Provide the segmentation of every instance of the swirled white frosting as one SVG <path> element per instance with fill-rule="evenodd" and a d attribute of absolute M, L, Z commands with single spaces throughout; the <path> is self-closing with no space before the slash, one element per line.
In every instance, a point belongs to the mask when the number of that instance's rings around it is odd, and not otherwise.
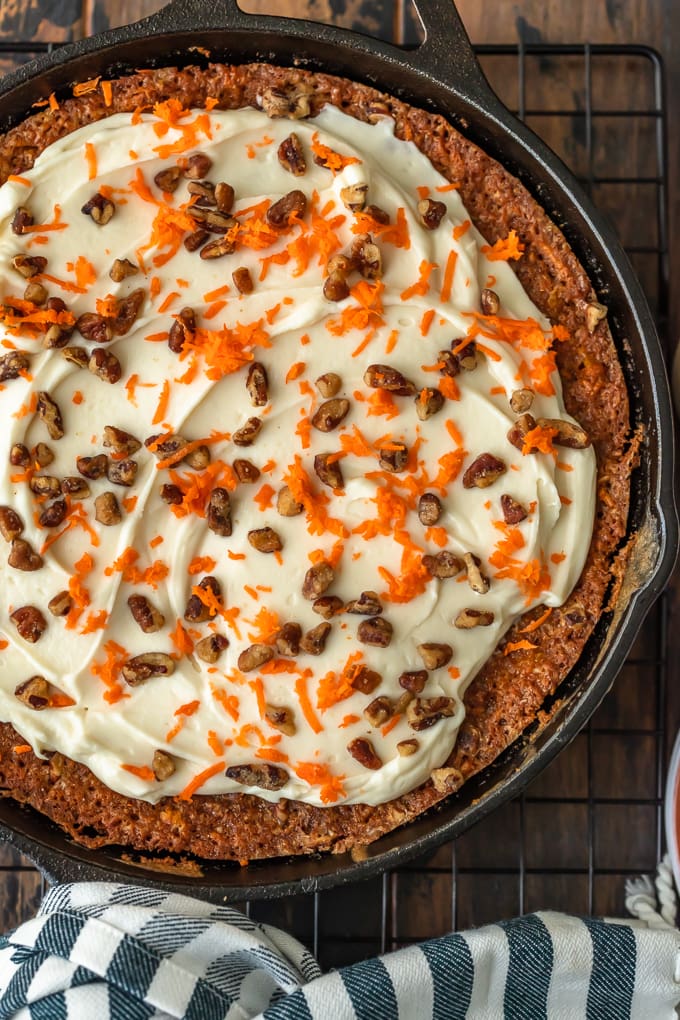
<path fill-rule="evenodd" d="M 240 791 L 313 803 L 384 802 L 421 783 L 449 755 L 464 716 L 464 690 L 515 619 L 533 605 L 558 606 L 579 577 L 589 545 L 594 507 L 595 459 L 591 449 L 522 455 L 506 438 L 516 416 L 509 408 L 510 393 L 532 379 L 532 365 L 545 351 L 483 335 L 478 367 L 456 378 L 460 396 L 420 423 L 412 397 L 395 397 L 396 417 L 373 414 L 363 373 L 371 363 L 391 364 L 420 387 L 438 385 L 438 352 L 477 321 L 481 288 L 493 283 L 504 319 L 536 321 L 538 334 L 550 337 L 551 326 L 533 305 L 505 260 L 488 261 L 478 231 L 459 229 L 469 218 L 458 195 L 413 144 L 395 139 L 391 120 L 367 126 L 329 106 L 311 121 L 271 120 L 255 109 L 204 114 L 194 128 L 194 146 L 214 161 L 208 179 L 234 185 L 236 213 L 301 187 L 327 220 L 344 252 L 356 236 L 339 191 L 350 183 L 367 183 L 369 200 L 408 224 L 408 248 L 378 236 L 385 271 L 372 316 L 356 316 L 343 334 L 329 329 L 359 297 L 329 303 L 322 294 L 325 260 L 314 253 L 308 263 L 268 260 L 312 227 L 308 215 L 261 251 L 244 246 L 219 260 L 204 261 L 181 246 L 167 262 L 149 241 L 158 205 L 141 199 L 130 184 L 139 170 L 154 199 L 175 208 L 187 202 L 186 180 L 164 201 L 153 176 L 179 158 L 196 111 L 168 127 L 153 114 L 119 114 L 81 129 L 47 148 L 30 172 L 0 187 L 0 294 L 22 296 L 24 283 L 10 262 L 17 252 L 48 257 L 46 287 L 78 316 L 109 295 L 120 297 L 143 285 L 148 295 L 132 330 L 107 346 L 122 363 L 122 381 L 111 386 L 22 333 L 3 331 L 4 343 L 32 353 L 30 376 L 9 381 L 1 391 L 0 504 L 16 508 L 35 550 L 53 533 L 37 527 L 35 497 L 7 461 L 12 443 L 48 442 L 56 458 L 42 473 L 74 476 L 76 456 L 100 454 L 106 424 L 125 429 L 141 440 L 158 431 L 174 431 L 191 440 L 232 432 L 255 413 L 265 422 L 255 444 L 242 450 L 223 437 L 210 445 L 213 462 L 247 457 L 264 472 L 255 485 L 239 484 L 232 493 L 233 535 L 219 538 L 196 512 L 177 517 L 158 495 L 169 474 L 144 447 L 134 456 L 140 471 L 130 490 L 99 479 L 82 505 L 92 532 L 72 526 L 44 552 L 44 567 L 29 574 L 0 563 L 0 718 L 12 723 L 38 755 L 55 749 L 85 764 L 113 791 L 151 801 L 181 793 L 204 769 L 213 773 L 196 788 L 201 795 Z M 347 532 L 330 594 L 347 601 L 370 589 L 377 591 L 395 633 L 386 649 L 357 643 L 358 615 L 336 615 L 323 654 L 286 660 L 294 671 L 238 672 L 237 657 L 259 634 L 256 617 L 263 608 L 308 630 L 322 622 L 300 591 L 314 549 L 330 555 L 339 537 L 332 533 L 311 534 L 307 515 L 281 518 L 267 492 L 255 499 L 266 482 L 276 493 L 296 456 Z M 258 322 L 265 341 L 252 352 L 268 371 L 270 401 L 254 410 L 245 388 L 245 368 L 213 379 L 201 354 L 192 381 L 176 382 L 191 365 L 157 339 L 184 305 L 194 308 L 199 326 L 216 332 Z M 389 483 L 374 475 L 378 459 L 348 452 L 341 462 L 345 488 L 335 493 L 321 485 L 313 471 L 314 454 L 337 451 L 356 426 L 371 446 L 384 436 L 418 446 L 416 474 L 398 473 L 393 491 L 412 503 L 385 533 L 367 537 L 357 527 L 378 517 L 375 493 Z M 362 711 L 376 695 L 399 698 L 401 671 L 423 668 L 417 644 L 447 641 L 454 649 L 449 666 L 429 672 L 423 696 L 456 698 L 456 713 L 415 734 L 404 714 L 386 734 L 368 722 Z M 187 630 L 193 641 L 217 629 L 231 644 L 214 666 L 178 652 L 169 635 L 181 620 L 192 588 L 207 572 L 219 579 L 228 616 Z M 406 533 L 417 553 L 473 552 L 492 581 L 487 595 L 475 594 L 464 578 L 427 581 L 395 602 Z M 436 479 L 442 457 L 456 451 L 459 434 L 465 452 L 457 478 L 434 489 L 444 506 L 437 532 L 426 533 L 401 478 Z M 352 408 L 339 429 L 328 434 L 311 429 L 308 449 L 298 422 L 321 402 L 313 381 L 329 370 L 337 373 Z M 544 584 L 527 588 L 488 561 L 504 537 L 499 497 L 507 492 L 531 511 L 514 530 L 524 543 L 513 551 L 515 572 L 543 571 Z M 319 706 L 318 679 L 342 668 L 355 652 L 384 679 L 378 690 Z M 47 601 L 66 588 L 85 552 L 92 556 L 92 570 L 81 578 L 91 601 L 73 627 L 47 613 Z M 175 674 L 131 688 L 119 677 L 121 660 L 149 650 L 176 655 Z M 240 786 L 224 776 L 228 765 L 273 760 L 291 776 L 278 792 Z M 73 700 L 72 706 L 34 711 L 13 695 L 17 684 L 37 673 Z M 17 414 L 36 390 L 48 391 L 62 410 L 66 435 L 53 443 L 35 413 Z M 487 489 L 462 487 L 463 470 L 483 451 L 504 459 L 509 471 Z M 147 595 L 167 619 L 161 632 L 145 635 L 131 616 L 126 600 L 133 591 Z M 24 604 L 40 607 L 49 625 L 35 645 L 20 639 L 9 613 Z M 279 165 L 276 147 L 294 129 L 307 155 L 308 172 L 296 179 Z M 559 379 L 554 371 L 534 399 L 533 415 L 566 419 Z M 94 496 L 108 489 L 129 501 L 119 526 L 103 527 L 94 520 Z M 37 224 L 53 221 L 56 202 L 66 229 L 16 236 L 9 227 L 17 205 L 29 207 Z M 103 227 L 80 211 L 100 185 L 114 189 L 115 216 Z M 140 572 L 158 562 L 161 580 L 132 583 L 110 566 L 131 546 Z M 447 205 L 438 229 L 426 231 L 417 218 L 418 189 Z M 275 528 L 284 543 L 280 558 L 253 550 L 246 533 L 265 526 Z M 262 719 L 262 701 L 292 709 L 297 732 L 284 736 Z M 313 162 L 311 146 L 316 141 L 356 160 L 337 173 Z M 371 771 L 354 760 L 346 746 L 357 737 L 369 738 L 384 765 Z M 461 631 L 452 621 L 466 607 L 493 613 L 492 625 Z M 146 773 L 158 748 L 171 754 L 177 770 L 161 783 Z M 142 271 L 116 285 L 108 276 L 114 258 L 129 258 Z M 241 297 L 230 275 L 240 265 L 251 269 L 254 293 Z M 114 641 L 113 701 L 97 670 L 113 647 Z M 74 291 L 76 262 L 83 255 L 97 278 Z M 402 297 L 418 279 L 422 262 L 434 264 L 425 293 Z M 440 299 L 451 251 L 457 254 L 449 299 Z M 209 557 L 216 565 L 192 576 L 187 570 L 194 557 Z M 396 744 L 417 738 L 417 752 L 401 757 Z M 157 414 L 165 380 L 169 381 L 167 407 Z M 304 686 L 316 726 L 300 703 Z M 174 470 L 186 479 L 192 471 L 180 463 Z M 91 348 L 76 332 L 70 342 Z"/>

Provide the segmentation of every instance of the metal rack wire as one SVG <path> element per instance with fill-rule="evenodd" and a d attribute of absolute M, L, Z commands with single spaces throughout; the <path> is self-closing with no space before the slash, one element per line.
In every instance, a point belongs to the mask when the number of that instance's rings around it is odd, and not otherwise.
<path fill-rule="evenodd" d="M 616 684 L 586 729 L 519 799 L 502 807 L 460 839 L 411 864 L 365 883 L 284 900 L 242 904 L 249 915 L 285 928 L 308 944 L 324 967 L 338 966 L 459 927 L 475 925 L 541 907 L 581 913 L 614 914 L 622 912 L 624 877 L 654 868 L 663 849 L 662 803 L 669 733 L 666 692 L 668 633 L 668 596 L 664 596 L 653 610 Z M 665 109 L 661 60 L 655 52 L 641 46 L 525 45 L 485 46 L 476 49 L 489 79 L 501 98 L 564 158 L 600 207 L 611 214 L 644 286 L 663 336 L 666 322 L 668 289 L 668 251 L 666 225 Z M 8 847 L 0 847 L 0 911 L 8 927 L 32 913 L 44 887 L 37 872 Z M 0 71 L 50 47 L 24 41 L 0 41 Z"/>

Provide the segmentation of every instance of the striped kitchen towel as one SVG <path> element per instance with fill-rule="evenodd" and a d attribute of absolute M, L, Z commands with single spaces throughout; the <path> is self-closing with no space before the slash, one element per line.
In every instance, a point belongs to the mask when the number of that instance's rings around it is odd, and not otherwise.
<path fill-rule="evenodd" d="M 270 926 L 258 924 L 231 908 L 140 887 L 100 883 L 58 886 L 48 893 L 37 916 L 0 940 L 0 1020 L 166 1020 L 173 1017 L 191 1020 L 426 1020 L 431 1017 L 440 1020 L 539 1020 L 626 1020 L 672 1020 L 680 995 L 680 933 L 672 928 L 652 930 L 642 925 L 540 913 L 433 940 L 323 975 L 311 954 L 293 938 Z"/>

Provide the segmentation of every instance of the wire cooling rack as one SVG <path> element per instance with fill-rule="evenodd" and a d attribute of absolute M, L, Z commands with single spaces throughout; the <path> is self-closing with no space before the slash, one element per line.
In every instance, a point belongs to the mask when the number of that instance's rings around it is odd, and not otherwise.
<path fill-rule="evenodd" d="M 285 928 L 310 946 L 324 968 L 342 965 L 422 939 L 540 908 L 562 909 L 578 914 L 622 914 L 625 877 L 654 869 L 663 849 L 663 795 L 668 743 L 675 734 L 666 699 L 669 598 L 666 594 L 655 606 L 611 693 L 582 733 L 519 798 L 495 811 L 464 836 L 423 858 L 370 881 L 312 895 L 240 905 L 250 916 Z M 666 227 L 665 111 L 661 60 L 654 51 L 640 46 L 534 45 L 477 47 L 484 70 L 503 101 L 548 142 L 574 171 L 601 210 L 610 215 L 639 274 L 663 336 L 667 325 L 668 259 Z M 6 930 L 33 913 L 45 888 L 39 873 L 7 845 L 0 848 L 0 930 Z M 0 73 L 50 47 L 18 40 L 0 42 Z M 407 40 L 414 28 L 405 25 L 400 35 Z"/>

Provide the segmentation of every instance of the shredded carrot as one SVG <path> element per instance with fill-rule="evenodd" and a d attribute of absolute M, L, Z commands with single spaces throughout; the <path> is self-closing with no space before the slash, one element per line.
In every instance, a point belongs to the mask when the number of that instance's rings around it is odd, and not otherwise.
<path fill-rule="evenodd" d="M 180 619 L 177 619 L 175 628 L 169 632 L 169 636 L 173 644 L 177 650 L 180 656 L 189 655 L 193 652 L 194 646 L 193 640 L 184 627 Z"/>
<path fill-rule="evenodd" d="M 72 91 L 73 96 L 77 97 L 96 90 L 100 80 L 100 75 L 95 78 L 74 85 Z"/>
<path fill-rule="evenodd" d="M 515 230 L 511 230 L 507 237 L 497 240 L 493 246 L 485 245 L 481 246 L 481 252 L 491 261 L 506 261 L 511 259 L 516 260 L 522 256 L 525 247 L 520 240 Z"/>
<path fill-rule="evenodd" d="M 222 688 L 218 688 L 211 685 L 211 691 L 213 696 L 221 705 L 236 723 L 239 718 L 239 701 L 235 694 L 229 694 Z"/>
<path fill-rule="evenodd" d="M 166 379 L 163 384 L 162 390 L 160 395 L 155 413 L 151 423 L 155 425 L 162 422 L 166 414 L 168 405 L 170 389 L 169 381 Z"/>
<path fill-rule="evenodd" d="M 190 575 L 195 575 L 201 573 L 208 573 L 212 571 L 216 565 L 216 561 L 211 556 L 195 556 L 190 562 L 187 569 Z"/>
<path fill-rule="evenodd" d="M 471 221 L 467 219 L 453 229 L 453 239 L 458 240 L 464 236 L 469 229 L 471 225 Z"/>
<path fill-rule="evenodd" d="M 91 673 L 99 678 L 105 686 L 104 700 L 111 704 L 130 696 L 123 688 L 119 681 L 120 673 L 123 665 L 129 657 L 127 650 L 111 639 L 104 644 L 103 649 L 107 658 L 102 662 L 91 661 L 89 669 Z"/>
<path fill-rule="evenodd" d="M 428 309 L 423 314 L 420 325 L 420 334 L 424 337 L 428 335 L 435 313 L 435 309 Z"/>
<path fill-rule="evenodd" d="M 215 755 L 220 758 L 224 755 L 224 745 L 214 730 L 209 730 L 207 736 L 207 741 L 209 746 Z"/>
<path fill-rule="evenodd" d="M 306 366 L 305 362 L 295 362 L 289 369 L 286 375 L 285 382 L 288 383 L 297 379 L 304 371 Z"/>
<path fill-rule="evenodd" d="M 297 678 L 295 684 L 295 690 L 304 716 L 311 729 L 317 734 L 323 731 L 323 727 L 315 713 L 310 700 L 307 689 L 306 676 L 302 675 Z"/>
<path fill-rule="evenodd" d="M 273 498 L 275 491 L 273 487 L 267 483 L 266 483 L 254 494 L 253 499 L 261 512 L 271 507 Z"/>
<path fill-rule="evenodd" d="M 454 377 L 450 376 L 442 376 L 439 382 L 438 388 L 444 397 L 451 400 L 460 400 L 460 391 Z"/>
<path fill-rule="evenodd" d="M 48 103 L 51 111 L 56 112 L 59 108 L 59 104 L 57 100 L 54 91 L 48 96 Z"/>
<path fill-rule="evenodd" d="M 443 303 L 448 302 L 450 298 L 452 286 L 457 260 L 457 252 L 452 249 L 448 254 L 440 292 L 440 298 Z"/>
<path fill-rule="evenodd" d="M 123 498 L 121 501 L 127 513 L 132 513 L 136 506 L 138 499 L 138 495 L 134 495 Z"/>
<path fill-rule="evenodd" d="M 400 296 L 402 301 L 407 301 L 416 295 L 423 296 L 427 294 L 430 288 L 429 279 L 434 269 L 438 268 L 438 264 L 422 260 L 419 267 L 419 276 L 417 281 L 403 291 Z"/>
<path fill-rule="evenodd" d="M 255 694 L 256 696 L 258 712 L 260 719 L 264 719 L 266 710 L 266 701 L 263 682 L 260 676 L 249 682 L 249 685 Z"/>
<path fill-rule="evenodd" d="M 89 612 L 85 625 L 81 628 L 80 633 L 84 635 L 95 632 L 105 628 L 108 621 L 109 615 L 106 610 L 99 610 L 98 612 Z"/>
<path fill-rule="evenodd" d="M 83 403 L 84 398 L 82 392 L 76 389 L 73 394 L 71 399 L 75 405 L 79 405 Z"/>
<path fill-rule="evenodd" d="M 518 650 L 529 650 L 538 647 L 525 639 L 515 642 L 508 642 L 503 650 L 503 654 L 506 655 Z"/>
<path fill-rule="evenodd" d="M 178 796 L 180 800 L 187 801 L 191 799 L 194 793 L 209 779 L 225 768 L 224 762 L 220 761 L 213 764 L 195 776 L 185 787 Z"/>
<path fill-rule="evenodd" d="M 535 452 L 557 455 L 553 445 L 553 440 L 559 430 L 555 428 L 544 426 L 537 426 L 526 433 L 524 438 L 521 453 L 525 455 Z"/>
<path fill-rule="evenodd" d="M 563 553 L 553 553 L 550 557 L 551 561 L 556 565 L 562 562 L 567 556 Z"/>
<path fill-rule="evenodd" d="M 180 297 L 179 292 L 173 291 L 168 294 L 164 299 L 162 303 L 158 306 L 157 310 L 159 313 L 163 313 L 169 309 L 176 299 Z"/>
<path fill-rule="evenodd" d="M 97 177 L 97 158 L 95 148 L 91 142 L 86 142 L 84 147 L 86 160 L 88 168 L 88 179 L 93 180 Z"/>
<path fill-rule="evenodd" d="M 104 98 L 105 104 L 108 108 L 112 103 L 112 86 L 111 82 L 107 81 L 102 81 L 101 86 L 102 94 Z"/>
<path fill-rule="evenodd" d="M 21 184 L 25 186 L 31 187 L 32 185 L 31 181 L 24 177 L 17 175 L 10 174 L 7 179 L 8 181 Z"/>
<path fill-rule="evenodd" d="M 459 183 L 449 182 L 448 184 L 444 185 L 437 186 L 435 190 L 440 193 L 448 192 L 453 190 L 457 190 L 461 187 Z"/>
<path fill-rule="evenodd" d="M 539 628 L 552 613 L 552 608 L 548 608 L 543 614 L 536 619 L 532 621 L 520 630 L 519 633 L 530 633 Z"/>
<path fill-rule="evenodd" d="M 311 785 L 321 787 L 320 798 L 325 804 L 337 801 L 339 797 L 345 797 L 345 791 L 341 781 L 345 779 L 345 775 L 334 775 L 325 764 L 301 762 L 292 768 L 299 778 Z"/>
<path fill-rule="evenodd" d="M 153 549 L 160 545 L 164 540 L 163 536 L 157 535 L 149 541 L 149 546 Z"/>
<path fill-rule="evenodd" d="M 16 754 L 23 754 L 32 751 L 32 747 L 28 744 L 23 744 L 19 745 L 14 745 L 11 750 Z"/>
<path fill-rule="evenodd" d="M 234 560 L 242 560 L 246 558 L 245 554 L 241 553 L 235 553 L 228 549 L 227 554 L 229 559 Z"/>
<path fill-rule="evenodd" d="M 385 737 L 396 727 L 402 718 L 402 714 L 395 714 L 392 718 L 388 723 L 381 727 L 381 735 Z"/>
<path fill-rule="evenodd" d="M 359 721 L 361 717 L 355 714 L 348 714 L 343 717 L 342 721 L 338 724 L 340 728 L 345 728 Z"/>
<path fill-rule="evenodd" d="M 343 170 L 350 165 L 362 162 L 357 157 L 349 156 L 343 156 L 319 141 L 319 135 L 317 130 L 312 136 L 311 145 L 312 152 L 316 158 L 315 161 L 331 171 L 334 175 Z"/>
<path fill-rule="evenodd" d="M 150 782 L 156 780 L 155 772 L 148 766 L 137 766 L 130 764 L 121 764 L 121 768 L 142 780 Z"/>
<path fill-rule="evenodd" d="M 61 220 L 61 206 L 55 203 L 53 218 L 51 222 L 40 224 L 34 224 L 23 228 L 23 233 L 42 233 L 52 231 L 59 231 L 67 228 L 69 225 Z"/>
<path fill-rule="evenodd" d="M 569 464 L 570 463 L 560 461 L 556 461 L 556 468 L 565 472 L 571 472 L 574 470 L 573 465 Z"/>

